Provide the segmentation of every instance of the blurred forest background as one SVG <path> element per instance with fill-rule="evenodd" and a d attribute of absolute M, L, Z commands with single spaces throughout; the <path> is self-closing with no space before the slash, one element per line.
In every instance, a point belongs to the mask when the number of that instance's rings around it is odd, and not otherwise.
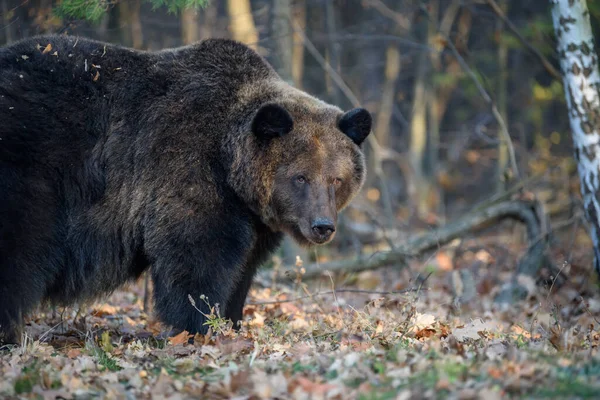
<path fill-rule="evenodd" d="M 8 43 L 37 34 L 64 33 L 84 36 L 141 49 L 155 50 L 188 44 L 209 37 L 228 37 L 244 42 L 259 50 L 288 82 L 346 110 L 359 104 L 373 112 L 374 136 L 366 145 L 370 176 L 361 196 L 342 217 L 340 233 L 330 248 L 309 254 L 289 243 L 283 261 L 293 264 L 296 253 L 311 261 L 393 247 L 416 233 L 465 215 L 488 199 L 509 198 L 519 193 L 539 200 L 557 235 L 566 231 L 562 247 L 571 249 L 574 241 L 589 249 L 581 260 L 591 272 L 591 248 L 581 211 L 578 178 L 572 152 L 569 124 L 555 47 L 549 1 L 483 0 L 212 0 L 201 8 L 184 8 L 174 13 L 152 1 L 126 0 L 115 3 L 95 2 L 102 6 L 95 22 L 61 17 L 54 0 L 1 0 L 0 43 Z M 525 241 L 522 230 L 509 228 L 507 237 L 494 236 L 497 247 L 505 239 L 518 245 Z M 594 30 L 600 29 L 600 4 L 591 0 L 589 4 Z M 571 261 L 570 253 L 561 257 Z"/>

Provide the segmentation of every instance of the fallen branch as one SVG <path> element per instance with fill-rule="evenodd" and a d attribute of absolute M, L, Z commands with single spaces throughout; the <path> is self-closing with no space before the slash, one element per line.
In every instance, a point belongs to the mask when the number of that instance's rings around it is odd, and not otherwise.
<path fill-rule="evenodd" d="M 548 235 L 542 231 L 542 225 L 540 220 L 539 203 L 533 201 L 515 200 L 494 204 L 465 215 L 455 221 L 411 239 L 394 249 L 386 252 L 377 252 L 367 256 L 349 260 L 342 260 L 319 264 L 311 264 L 304 267 L 303 280 L 321 277 L 327 271 L 333 273 L 344 273 L 357 272 L 387 266 L 405 266 L 408 260 L 437 249 L 457 238 L 463 237 L 505 219 L 512 219 L 524 223 L 526 227 L 528 240 L 531 244 L 526 254 L 521 258 L 516 271 L 516 275 L 526 275 L 535 279 L 541 267 L 545 261 L 545 252 Z M 284 268 L 279 272 L 285 276 L 296 276 L 297 270 L 293 268 Z M 262 279 L 268 281 L 269 277 L 263 274 Z"/>

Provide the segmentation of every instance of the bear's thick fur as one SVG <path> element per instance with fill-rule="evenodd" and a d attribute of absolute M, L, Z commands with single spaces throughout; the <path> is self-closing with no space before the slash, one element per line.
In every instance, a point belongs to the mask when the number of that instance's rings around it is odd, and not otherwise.
<path fill-rule="evenodd" d="M 337 214 L 359 190 L 365 178 L 364 158 L 359 146 L 370 132 L 371 116 L 363 108 L 344 112 L 286 84 L 258 54 L 238 42 L 217 39 L 159 52 L 143 52 L 81 38 L 62 36 L 44 36 L 24 40 L 0 49 L 0 341 L 18 342 L 23 316 L 44 300 L 57 304 L 67 304 L 105 294 L 136 278 L 151 266 L 156 313 L 165 324 L 194 333 L 206 331 L 205 317 L 190 304 L 189 295 L 205 313 L 209 309 L 199 296 L 205 295 L 211 305 L 218 303 L 222 314 L 236 322 L 241 319 L 243 305 L 256 269 L 278 245 L 285 231 L 302 244 L 321 244 L 332 239 Z"/>

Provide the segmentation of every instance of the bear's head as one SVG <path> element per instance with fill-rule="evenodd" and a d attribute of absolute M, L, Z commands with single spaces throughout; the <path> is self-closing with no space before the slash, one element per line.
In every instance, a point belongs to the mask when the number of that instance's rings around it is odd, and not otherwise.
<path fill-rule="evenodd" d="M 371 131 L 371 115 L 364 108 L 356 108 L 344 113 L 339 109 L 307 95 L 286 97 L 275 102 L 266 102 L 258 107 L 251 120 L 250 126 L 254 152 L 253 163 L 260 163 L 262 184 L 256 185 L 265 189 L 263 217 L 267 216 L 268 224 L 278 230 L 288 233 L 301 245 L 325 244 L 335 236 L 338 211 L 344 208 L 359 191 L 364 182 L 366 173 L 364 156 L 360 147 Z"/>

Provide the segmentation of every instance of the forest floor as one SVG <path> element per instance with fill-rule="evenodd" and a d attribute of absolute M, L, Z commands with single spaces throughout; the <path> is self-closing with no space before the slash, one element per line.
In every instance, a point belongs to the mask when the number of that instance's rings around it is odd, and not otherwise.
<path fill-rule="evenodd" d="M 425 260 L 416 260 L 403 271 L 393 267 L 346 276 L 329 278 L 307 284 L 299 282 L 252 289 L 245 311 L 245 323 L 240 332 L 233 332 L 227 323 L 216 316 L 210 321 L 213 335 L 189 337 L 186 333 L 161 339 L 164 327 L 143 311 L 143 286 L 141 282 L 112 295 L 107 301 L 83 307 L 77 316 L 74 310 L 40 312 L 28 321 L 26 340 L 21 346 L 0 351 L 0 398 L 135 398 L 346 399 L 413 399 L 424 398 L 489 399 L 522 397 L 533 398 L 596 398 L 600 392 L 600 320 L 600 294 L 593 275 L 588 243 L 552 250 L 552 257 L 568 281 L 561 286 L 531 284 L 528 299 L 508 307 L 499 307 L 492 302 L 502 283 L 508 281 L 522 248 L 518 240 L 491 235 L 462 242 L 459 248 L 446 247 Z M 499 245 L 512 240 L 510 250 Z"/>

